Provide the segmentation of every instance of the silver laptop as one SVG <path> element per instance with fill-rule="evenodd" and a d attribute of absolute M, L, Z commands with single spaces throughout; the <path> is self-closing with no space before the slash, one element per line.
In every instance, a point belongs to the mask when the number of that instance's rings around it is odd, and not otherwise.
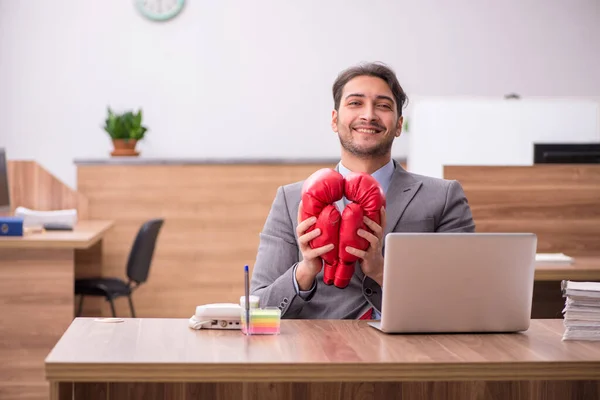
<path fill-rule="evenodd" d="M 386 333 L 440 333 L 515 332 L 528 330 L 530 322 L 534 279 L 537 236 L 532 233 L 391 233 L 386 236 L 385 243 L 381 320 L 368 324 Z"/>

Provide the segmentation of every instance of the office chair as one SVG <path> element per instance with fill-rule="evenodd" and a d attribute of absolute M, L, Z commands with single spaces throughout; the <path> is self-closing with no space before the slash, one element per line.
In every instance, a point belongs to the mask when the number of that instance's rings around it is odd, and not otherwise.
<path fill-rule="evenodd" d="M 164 222 L 162 219 L 154 219 L 148 221 L 143 224 L 137 234 L 130 252 L 126 268 L 126 273 L 128 278 L 128 282 L 115 277 L 77 279 L 75 282 L 75 295 L 80 295 L 77 316 L 81 315 L 85 295 L 86 296 L 103 296 L 110 304 L 113 317 L 117 317 L 113 300 L 122 296 L 127 296 L 129 301 L 131 317 L 135 319 L 135 313 L 132 298 L 132 292 L 143 283 L 147 280 L 152 260 L 156 242 L 159 232 Z"/>

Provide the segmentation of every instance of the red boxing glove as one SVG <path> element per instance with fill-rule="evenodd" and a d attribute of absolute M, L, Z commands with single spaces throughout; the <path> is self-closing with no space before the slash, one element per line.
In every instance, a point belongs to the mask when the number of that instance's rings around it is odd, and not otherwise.
<path fill-rule="evenodd" d="M 341 216 L 334 203 L 343 197 L 344 189 L 344 180 L 343 176 L 333 169 L 324 168 L 317 171 L 308 178 L 303 185 L 302 190 L 302 206 L 301 221 L 316 215 L 317 221 L 304 233 L 307 233 L 317 228 L 321 229 L 321 234 L 317 237 L 309 242 L 310 247 L 314 249 L 332 243 L 334 248 L 320 257 L 324 260 L 324 281 L 327 285 L 333 283 L 338 263 L 338 255 L 339 239 Z"/>
<path fill-rule="evenodd" d="M 368 250 L 370 242 L 356 233 L 359 228 L 372 233 L 374 232 L 363 222 L 364 215 L 381 226 L 381 208 L 385 206 L 385 196 L 377 180 L 367 173 L 351 173 L 345 179 L 345 197 L 352 202 L 346 206 L 342 214 L 339 243 L 339 264 L 336 270 L 334 281 L 336 287 L 343 288 L 347 286 L 354 273 L 355 265 L 358 258 L 345 250 L 347 246 L 353 247 L 360 250 Z"/>

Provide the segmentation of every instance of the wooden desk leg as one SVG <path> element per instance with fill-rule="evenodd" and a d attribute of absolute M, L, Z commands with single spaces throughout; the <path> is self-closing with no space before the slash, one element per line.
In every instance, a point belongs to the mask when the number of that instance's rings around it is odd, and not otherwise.
<path fill-rule="evenodd" d="M 73 384 L 70 382 L 62 382 L 50 381 L 50 400 L 73 400 Z"/>
<path fill-rule="evenodd" d="M 536 281 L 534 284 L 531 319 L 546 319 L 563 318 L 562 311 L 565 304 L 565 300 L 562 296 L 560 281 Z"/>
<path fill-rule="evenodd" d="M 75 279 L 81 278 L 96 277 L 102 276 L 102 262 L 103 248 L 102 239 L 88 249 L 79 249 L 75 250 Z M 82 317 L 95 317 L 102 316 L 102 305 L 105 300 L 100 297 L 93 297 L 89 296 L 85 298 L 83 306 Z M 78 306 L 79 296 L 74 299 L 74 309 L 73 314 L 76 315 Z"/>
<path fill-rule="evenodd" d="M 73 320 L 73 287 L 74 251 L 69 249 L 15 249 L 1 248 L 0 254 L 0 331 L 0 396 L 2 400 L 25 399 L 32 400 L 48 398 L 48 384 L 44 375 L 44 360 Z"/>

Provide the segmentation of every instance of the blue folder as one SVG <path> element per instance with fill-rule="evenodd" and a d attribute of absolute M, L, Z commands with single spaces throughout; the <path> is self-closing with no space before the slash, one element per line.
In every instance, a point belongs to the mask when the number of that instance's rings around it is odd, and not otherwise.
<path fill-rule="evenodd" d="M 23 236 L 23 217 L 0 217 L 0 236 Z"/>

